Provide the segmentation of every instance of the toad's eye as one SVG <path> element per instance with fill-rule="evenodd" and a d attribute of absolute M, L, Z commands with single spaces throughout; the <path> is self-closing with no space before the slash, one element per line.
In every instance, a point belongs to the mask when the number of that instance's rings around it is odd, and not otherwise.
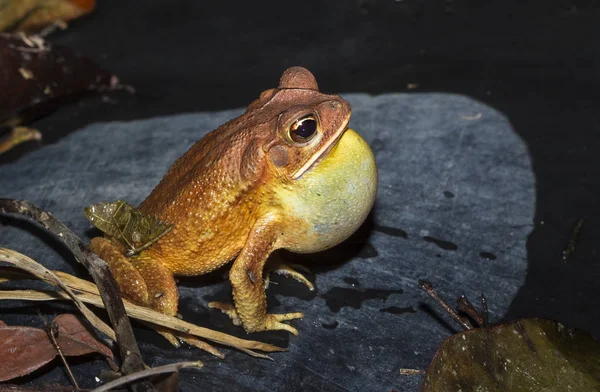
<path fill-rule="evenodd" d="M 317 127 L 317 122 L 315 117 L 311 115 L 308 115 L 297 120 L 291 125 L 289 133 L 292 140 L 297 143 L 302 143 L 306 142 L 310 140 L 316 135 Z"/>

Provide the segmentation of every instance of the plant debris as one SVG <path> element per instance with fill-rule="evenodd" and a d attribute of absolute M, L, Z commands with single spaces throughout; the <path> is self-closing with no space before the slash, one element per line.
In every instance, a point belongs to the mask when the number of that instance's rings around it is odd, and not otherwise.
<path fill-rule="evenodd" d="M 116 76 L 95 64 L 91 59 L 80 55 L 67 48 L 52 44 L 37 35 L 33 35 L 0 33 L 0 105 L 0 127 L 12 128 L 26 123 L 49 112 L 61 104 L 90 92 L 133 91 L 131 87 L 123 85 Z M 0 144 L 10 149 L 23 141 L 39 139 L 39 134 L 31 133 L 24 139 L 21 134 L 8 134 Z"/>
<path fill-rule="evenodd" d="M 175 373 L 184 368 L 200 368 L 204 365 L 199 361 L 190 361 L 188 362 L 181 362 L 148 369 L 138 372 L 116 379 L 101 386 L 95 389 L 94 392 L 104 392 L 130 383 L 133 381 L 166 373 Z"/>
<path fill-rule="evenodd" d="M 566 263 L 573 252 L 575 251 L 577 242 L 579 237 L 581 228 L 584 222 L 584 219 L 579 219 L 576 223 L 573 228 L 566 248 L 562 253 L 562 260 Z"/>
<path fill-rule="evenodd" d="M 167 328 L 179 336 L 190 340 L 194 337 L 206 339 L 216 343 L 237 349 L 255 357 L 264 358 L 269 358 L 255 351 L 274 352 L 283 351 L 283 349 L 276 346 L 265 343 L 237 338 L 227 334 L 191 324 L 176 317 L 168 316 L 143 306 L 136 305 L 124 299 L 125 308 L 129 316 L 153 325 Z M 78 292 L 77 297 L 83 302 L 100 307 L 104 307 L 97 288 L 93 283 L 59 271 L 53 271 L 71 290 Z M 70 298 L 64 293 L 55 291 L 29 290 L 0 290 L 0 300 L 23 300 L 38 301 L 65 300 Z M 28 276 L 18 273 L 11 269 L 0 269 L 0 282 L 11 280 L 28 278 Z M 222 354 L 212 346 L 200 347 L 218 357 L 223 358 Z"/>
<path fill-rule="evenodd" d="M 24 127 L 14 127 L 4 138 L 0 139 L 0 154 L 1 154 L 13 148 L 22 143 L 29 141 L 37 141 L 41 140 L 41 133 L 35 129 Z"/>
<path fill-rule="evenodd" d="M 117 345 L 122 358 L 121 372 L 125 375 L 135 374 L 146 369 L 142 361 L 127 315 L 138 318 L 155 326 L 164 327 L 174 330 L 174 336 L 221 357 L 221 353 L 206 342 L 197 339 L 201 338 L 237 349 L 255 357 L 271 359 L 258 351 L 269 352 L 285 351 L 284 349 L 265 343 L 242 339 L 209 329 L 197 326 L 141 306 L 137 306 L 122 300 L 108 266 L 96 255 L 90 251 L 74 233 L 49 213 L 26 201 L 9 199 L 0 199 L 0 214 L 13 214 L 29 218 L 39 223 L 59 238 L 69 249 L 78 261 L 87 267 L 97 285 L 64 273 L 50 271 L 26 256 L 11 250 L 0 248 L 0 262 L 6 261 L 15 266 L 0 268 L 0 283 L 16 279 L 30 279 L 30 276 L 14 268 L 19 268 L 61 289 L 60 291 L 52 290 L 0 290 L 0 299 L 11 299 L 39 301 L 71 299 L 77 303 L 80 309 L 86 309 L 84 302 L 106 308 L 114 329 Z M 141 381 L 133 377 L 128 382 L 132 381 L 131 388 L 136 391 L 154 390 L 152 384 L 147 381 Z M 62 347 L 62 343 L 58 342 L 54 348 Z M 91 325 L 98 326 L 93 320 Z M 195 366 L 200 366 L 196 361 Z"/>
<path fill-rule="evenodd" d="M 80 17 L 92 11 L 95 6 L 95 0 L 0 0 L 0 31 L 19 31 L 32 33 L 53 25 L 58 25 L 64 28 L 66 27 L 66 22 Z"/>
<path fill-rule="evenodd" d="M 118 200 L 111 203 L 100 202 L 84 209 L 84 214 L 88 220 L 104 233 L 120 240 L 124 243 L 127 249 L 127 256 L 132 256 L 149 247 L 173 228 L 173 224 L 168 224 L 153 216 L 145 215 L 136 208 L 122 200 Z"/>
<path fill-rule="evenodd" d="M 71 300 L 75 303 L 78 308 L 91 324 L 97 329 L 113 340 L 116 339 L 114 331 L 100 319 L 88 308 L 84 304 L 66 284 L 52 272 L 28 257 L 9 249 L 0 248 L 0 261 L 5 262 L 25 271 L 46 282 L 63 290 Z"/>
<path fill-rule="evenodd" d="M 568 328 L 555 321 L 539 319 L 525 319 L 490 327 L 486 325 L 487 315 L 480 316 L 468 300 L 463 295 L 459 300 L 459 309 L 468 315 L 470 322 L 475 322 L 479 328 L 471 327 L 462 332 L 448 338 L 439 347 L 427 372 L 420 391 L 425 392 L 441 391 L 516 392 L 544 391 L 551 392 L 600 390 L 600 342 L 582 330 Z M 439 301 L 430 283 L 421 280 L 418 285 L 434 298 Z"/>
<path fill-rule="evenodd" d="M 100 291 L 100 295 L 113 327 L 122 362 L 120 371 L 124 374 L 128 374 L 143 370 L 146 366 L 143 361 L 128 318 L 116 283 L 106 263 L 88 249 L 84 243 L 67 227 L 55 218 L 48 212 L 24 200 L 4 199 L 0 198 L 0 214 L 11 214 L 31 219 L 39 224 L 56 236 L 72 253 L 75 259 L 86 267 Z M 154 389 L 150 383 L 142 381 L 131 386 L 134 391 L 149 391 Z M 20 258 L 18 252 L 15 257 Z M 11 255 L 15 256 L 16 251 Z"/>
<path fill-rule="evenodd" d="M 22 326 L 8 326 L 0 320 L 0 357 L 11 359 L 0 361 L 0 382 L 20 377 L 28 374 L 52 361 L 59 353 L 57 345 L 64 356 L 80 356 L 95 353 L 102 355 L 114 371 L 119 367 L 115 364 L 113 354 L 110 349 L 94 338 L 77 317 L 71 314 L 64 314 L 56 317 L 51 323 L 57 326 L 55 337 L 56 347 L 51 340 L 48 333 L 44 329 Z"/>

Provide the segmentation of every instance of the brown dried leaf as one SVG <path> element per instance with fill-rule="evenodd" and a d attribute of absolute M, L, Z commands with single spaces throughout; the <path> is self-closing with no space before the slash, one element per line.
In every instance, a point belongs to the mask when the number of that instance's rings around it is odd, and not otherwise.
<path fill-rule="evenodd" d="M 58 351 L 50 340 L 46 331 L 38 328 L 19 326 L 8 326 L 2 322 L 0 326 L 0 358 L 11 358 L 11 361 L 0 361 L 0 382 L 27 375 L 51 361 L 58 355 Z M 112 369 L 117 369 L 112 352 L 89 334 L 79 320 L 74 315 L 63 315 L 55 319 L 59 326 L 59 331 L 56 340 L 64 356 L 78 356 L 97 353 L 105 357 Z"/>
<path fill-rule="evenodd" d="M 56 317 L 53 321 L 59 326 L 59 330 L 58 342 L 63 344 L 62 339 L 66 337 L 73 342 L 78 342 L 78 345 L 73 344 L 69 345 L 69 350 L 66 354 L 62 345 L 60 350 L 63 350 L 63 354 L 72 356 L 79 355 L 84 355 L 91 351 L 96 352 L 104 356 L 113 370 L 118 370 L 118 366 L 114 362 L 114 357 L 112 351 L 105 345 L 94 337 L 78 317 L 72 314 L 63 314 Z M 85 351 L 75 351 L 83 348 Z"/>
<path fill-rule="evenodd" d="M 84 209 L 84 213 L 87 219 L 103 232 L 124 242 L 128 250 L 128 255 L 134 255 L 145 249 L 154 243 L 172 229 L 173 225 L 162 222 L 158 218 L 144 214 L 134 207 L 122 200 L 118 200 L 111 203 L 101 202 Z"/>
<path fill-rule="evenodd" d="M 0 328 L 0 356 L 3 358 L 11 358 L 11 361 L 0 361 L 0 381 L 4 381 L 19 377 L 30 373 L 51 361 L 57 355 L 57 351 L 51 343 L 45 331 L 37 328 L 17 326 L 5 326 Z"/>
<path fill-rule="evenodd" d="M 95 0 L 0 0 L 0 31 L 15 31 L 32 32 L 40 30 L 47 26 L 57 23 L 63 23 L 75 19 L 92 11 L 95 6 Z"/>
<path fill-rule="evenodd" d="M 128 89 L 120 83 L 116 76 L 101 68 L 87 57 L 79 55 L 67 48 L 51 44 L 38 36 L 28 36 L 22 33 L 11 34 L 0 33 L 0 102 L 0 124 L 14 126 L 53 109 L 66 99 L 87 92 L 101 92 Z"/>

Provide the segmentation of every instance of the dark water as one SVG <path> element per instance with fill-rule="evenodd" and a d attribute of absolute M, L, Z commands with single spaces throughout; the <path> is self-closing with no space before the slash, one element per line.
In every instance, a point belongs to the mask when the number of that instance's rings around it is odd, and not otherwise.
<path fill-rule="evenodd" d="M 408 238 L 408 236 L 407 232 L 403 230 L 398 228 L 385 226 L 375 225 L 373 228 L 374 231 L 377 231 L 391 236 L 404 238 Z"/>
<path fill-rule="evenodd" d="M 479 253 L 480 257 L 489 260 L 496 260 L 497 258 L 497 256 L 490 252 L 487 252 L 483 251 Z"/>
<path fill-rule="evenodd" d="M 416 313 L 416 311 L 412 306 L 408 307 L 402 307 L 390 306 L 392 307 L 387 307 L 379 310 L 383 312 L 394 314 L 415 313 Z"/>
<path fill-rule="evenodd" d="M 439 239 L 430 236 L 426 236 L 422 238 L 427 242 L 433 243 L 434 244 L 441 248 L 441 249 L 454 251 L 458 249 L 457 245 L 451 242 Z"/>
<path fill-rule="evenodd" d="M 321 296 L 326 300 L 326 304 L 332 312 L 339 312 L 344 307 L 351 307 L 359 310 L 364 300 L 378 299 L 384 301 L 388 299 L 390 295 L 403 293 L 404 291 L 400 289 L 396 290 L 372 289 L 357 289 L 349 288 L 335 287 Z"/>
<path fill-rule="evenodd" d="M 337 328 L 339 324 L 338 321 L 333 321 L 333 322 L 329 324 L 325 323 L 322 323 L 322 327 L 326 329 L 333 329 Z"/>

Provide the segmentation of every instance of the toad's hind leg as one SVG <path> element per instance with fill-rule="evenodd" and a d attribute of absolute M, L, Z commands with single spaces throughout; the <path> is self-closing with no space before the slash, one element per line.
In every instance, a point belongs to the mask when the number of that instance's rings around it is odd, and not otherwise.
<path fill-rule="evenodd" d="M 178 292 L 173 275 L 162 263 L 153 259 L 141 256 L 132 260 L 132 264 L 141 275 L 147 287 L 148 293 L 148 307 L 167 315 L 174 316 L 177 314 L 178 304 Z"/>
<path fill-rule="evenodd" d="M 149 298 L 148 289 L 143 277 L 137 269 L 131 264 L 130 260 L 121 253 L 108 239 L 101 237 L 96 237 L 91 239 L 89 246 L 92 251 L 105 261 L 108 265 L 112 275 L 119 287 L 122 297 L 142 306 L 149 306 Z"/>
<path fill-rule="evenodd" d="M 172 273 L 161 263 L 150 258 L 141 256 L 137 258 L 126 258 L 115 245 L 105 238 L 97 237 L 90 240 L 90 249 L 108 263 L 112 275 L 116 280 L 123 297 L 138 305 L 145 306 L 169 316 L 177 315 L 178 299 L 178 291 Z M 197 338 L 183 333 L 173 333 L 170 329 L 155 325 L 149 325 L 176 347 L 180 346 L 179 339 L 219 357 L 223 356 L 218 350 Z"/>
<path fill-rule="evenodd" d="M 209 304 L 210 307 L 221 309 L 225 313 L 230 316 L 235 323 L 241 323 L 247 332 L 254 332 L 266 330 L 286 330 L 297 335 L 297 330 L 293 327 L 282 322 L 303 317 L 303 313 L 271 314 L 267 313 L 265 286 L 263 274 L 266 260 L 275 248 L 280 229 L 274 216 L 265 216 L 254 225 L 243 249 L 231 267 L 229 278 L 231 282 L 235 307 L 226 304 L 214 302 Z"/>
<path fill-rule="evenodd" d="M 173 317 L 177 314 L 178 294 L 172 273 L 160 262 L 141 256 L 137 258 L 129 258 L 123 255 L 118 248 L 111 243 L 107 238 L 97 237 L 90 240 L 90 249 L 109 264 L 111 273 L 117 282 L 122 296 L 136 304 L 147 307 Z"/>

